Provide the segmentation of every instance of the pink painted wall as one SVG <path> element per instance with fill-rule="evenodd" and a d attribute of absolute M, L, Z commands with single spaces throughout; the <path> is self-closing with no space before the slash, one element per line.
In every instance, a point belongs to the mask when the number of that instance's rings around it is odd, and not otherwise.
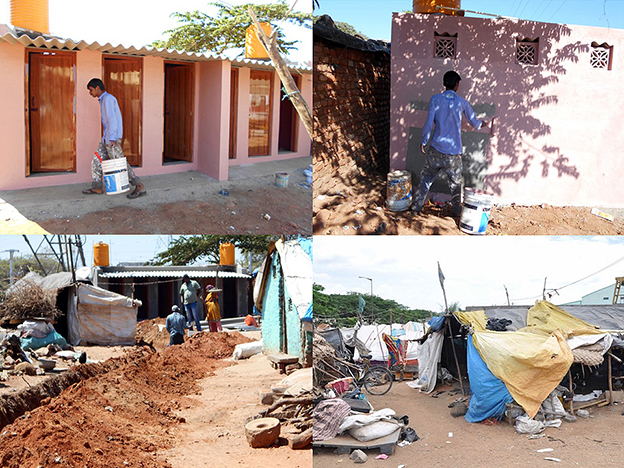
<path fill-rule="evenodd" d="M 138 176 L 156 175 L 193 170 L 198 170 L 218 180 L 227 180 L 229 165 L 279 160 L 310 155 L 310 140 L 301 125 L 298 150 L 294 153 L 277 154 L 279 120 L 279 80 L 275 79 L 272 152 L 269 157 L 247 158 L 247 144 L 249 97 L 249 68 L 241 68 L 239 82 L 238 137 L 238 160 L 228 161 L 229 141 L 230 90 L 230 73 L 231 65 L 230 61 L 196 62 L 195 101 L 193 159 L 191 163 L 162 165 L 164 114 L 164 58 L 147 56 L 143 60 L 142 166 L 134 169 Z M 101 137 L 100 111 L 98 102 L 87 93 L 86 84 L 92 77 L 102 77 L 102 53 L 85 49 L 76 53 L 76 173 L 26 175 L 27 156 L 26 147 L 25 86 L 26 81 L 25 62 L 26 53 L 23 45 L 0 41 L 0 142 L 0 167 L 0 190 L 9 190 L 90 182 L 90 167 L 93 154 Z M 302 92 L 310 104 L 312 100 L 311 74 L 306 74 L 303 79 Z"/>
<path fill-rule="evenodd" d="M 432 95 L 443 91 L 442 76 L 446 71 L 455 69 L 462 76 L 459 91 L 473 106 L 479 117 L 497 117 L 492 137 L 486 129 L 479 136 L 467 125 L 464 143 L 469 139 L 485 141 L 483 185 L 495 193 L 497 201 L 532 204 L 621 206 L 624 195 L 624 186 L 621 182 L 621 149 L 624 145 L 624 132 L 619 131 L 619 123 L 624 117 L 624 91 L 620 83 L 624 53 L 624 31 L 620 30 L 507 20 L 470 18 L 400 13 L 393 16 L 392 45 L 391 131 L 390 170 L 408 168 L 420 142 L 409 141 L 410 131 L 422 128 L 426 119 L 428 102 Z M 539 37 L 539 62 L 537 66 L 516 64 L 515 55 L 517 37 L 534 39 Z M 434 32 L 458 34 L 456 59 L 433 58 Z M 613 47 L 612 70 L 595 69 L 590 66 L 591 45 L 594 41 L 600 44 L 606 42 Z"/>
<path fill-rule="evenodd" d="M 278 153 L 279 128 L 280 90 L 282 86 L 277 73 L 274 74 L 271 131 L 271 154 L 267 156 L 258 156 L 248 157 L 248 136 L 249 128 L 248 115 L 250 104 L 250 76 L 249 69 L 244 68 L 239 70 L 238 105 L 236 151 L 236 159 L 229 160 L 230 166 L 262 162 L 283 160 L 311 155 L 311 139 L 306 131 L 302 121 L 298 119 L 297 151 Z M 312 73 L 305 73 L 301 78 L 301 94 L 311 109 L 312 97 Z"/>

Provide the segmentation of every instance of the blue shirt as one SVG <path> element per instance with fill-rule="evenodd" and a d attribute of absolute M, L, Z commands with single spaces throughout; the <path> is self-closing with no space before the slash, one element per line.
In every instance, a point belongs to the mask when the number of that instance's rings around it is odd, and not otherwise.
<path fill-rule="evenodd" d="M 461 129 L 462 114 L 464 115 L 469 123 L 477 130 L 481 129 L 482 122 L 476 118 L 473 110 L 468 102 L 451 90 L 448 90 L 443 93 L 432 96 L 429 106 L 428 117 L 423 129 L 421 145 L 425 146 L 429 140 L 433 128 L 433 136 L 431 144 L 436 150 L 443 154 L 456 155 L 462 153 Z"/>
<path fill-rule="evenodd" d="M 186 319 L 180 312 L 174 312 L 168 316 L 167 315 L 166 322 L 166 328 L 172 337 L 175 332 L 184 335 L 184 331 L 186 323 Z"/>
<path fill-rule="evenodd" d="M 106 144 L 110 144 L 110 141 L 116 141 L 122 139 L 123 135 L 123 128 L 121 112 L 116 98 L 107 92 L 104 92 L 98 99 L 101 109 L 101 116 L 103 127 L 103 134 L 102 141 Z"/>

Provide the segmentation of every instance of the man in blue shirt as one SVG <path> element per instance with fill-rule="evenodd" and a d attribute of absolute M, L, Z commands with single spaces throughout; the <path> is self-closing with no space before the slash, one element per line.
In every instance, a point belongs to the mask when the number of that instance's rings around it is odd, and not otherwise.
<path fill-rule="evenodd" d="M 98 147 L 97 152 L 102 160 L 124 158 L 121 144 L 123 135 L 123 128 L 121 112 L 116 98 L 105 91 L 104 83 L 99 79 L 95 78 L 89 81 L 87 87 L 91 96 L 98 99 L 100 105 L 103 128 L 103 135 Z M 91 171 L 92 177 L 92 184 L 91 188 L 83 190 L 84 194 L 103 194 L 102 183 L 102 168 L 100 160 L 94 155 Z M 129 184 L 135 188 L 126 197 L 133 199 L 145 194 L 144 186 L 128 164 L 127 169 Z"/>
<path fill-rule="evenodd" d="M 180 308 L 175 304 L 172 308 L 172 313 L 166 317 L 166 328 L 170 335 L 170 342 L 168 346 L 175 344 L 180 344 L 184 343 L 184 337 L 186 325 L 186 320 L 184 316 L 180 313 Z"/>
<path fill-rule="evenodd" d="M 467 101 L 456 94 L 461 78 L 455 71 L 447 71 L 444 76 L 443 81 L 446 91 L 431 98 L 429 108 L 428 117 L 422 132 L 421 149 L 426 156 L 426 160 L 421 173 L 421 180 L 413 201 L 412 210 L 419 213 L 422 209 L 430 187 L 438 172 L 442 171 L 448 176 L 452 200 L 452 214 L 458 217 L 461 213 L 461 181 L 462 163 L 461 156 L 462 152 L 461 129 L 462 116 L 465 116 L 470 125 L 479 130 L 482 126 L 487 127 L 489 123 L 476 118 L 473 110 Z M 426 151 L 426 145 L 431 137 L 431 143 Z"/>

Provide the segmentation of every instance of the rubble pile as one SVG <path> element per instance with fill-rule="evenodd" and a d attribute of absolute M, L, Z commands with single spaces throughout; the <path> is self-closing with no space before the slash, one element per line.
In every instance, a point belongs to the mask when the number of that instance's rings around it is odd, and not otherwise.
<path fill-rule="evenodd" d="M 56 290 L 47 290 L 31 282 L 25 281 L 16 285 L 6 293 L 4 299 L 0 304 L 0 322 L 20 321 L 38 317 L 40 318 L 55 319 L 61 316 L 62 312 L 56 307 Z"/>

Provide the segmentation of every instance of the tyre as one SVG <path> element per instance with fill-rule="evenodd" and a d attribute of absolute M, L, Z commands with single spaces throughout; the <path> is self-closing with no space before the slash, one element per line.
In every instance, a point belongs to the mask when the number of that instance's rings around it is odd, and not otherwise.
<path fill-rule="evenodd" d="M 363 386 L 366 391 L 373 395 L 384 395 L 391 389 L 393 381 L 392 373 L 388 369 L 381 367 L 373 367 L 364 375 Z"/>

